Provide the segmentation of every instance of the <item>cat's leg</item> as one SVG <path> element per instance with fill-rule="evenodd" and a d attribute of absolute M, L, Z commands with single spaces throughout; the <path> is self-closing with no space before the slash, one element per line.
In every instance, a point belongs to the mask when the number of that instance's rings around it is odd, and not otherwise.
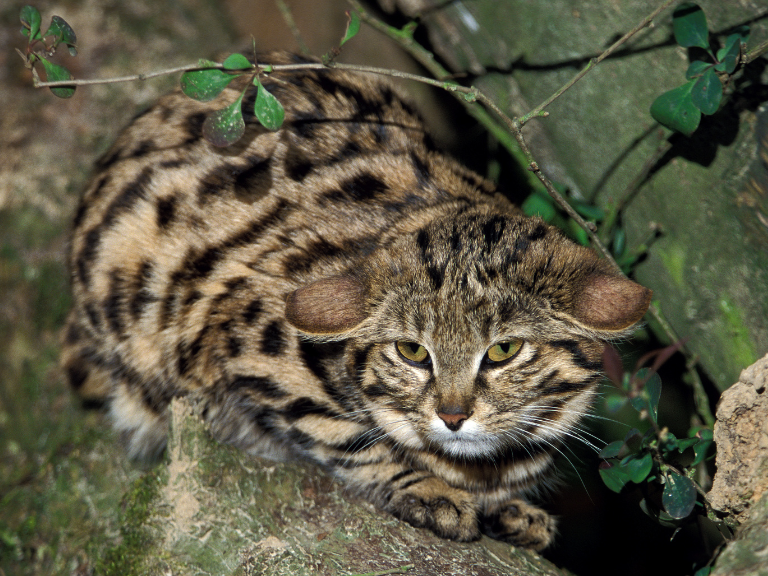
<path fill-rule="evenodd" d="M 481 535 L 478 520 L 479 505 L 475 497 L 467 491 L 451 487 L 442 480 L 428 472 L 413 470 L 404 465 L 389 462 L 361 466 L 341 474 L 346 480 L 363 488 L 381 508 L 414 526 L 426 528 L 444 538 L 460 541 L 470 541 L 478 539 Z"/>
<path fill-rule="evenodd" d="M 482 531 L 493 538 L 508 542 L 514 545 L 532 549 L 538 551 L 547 547 L 552 541 L 556 531 L 556 527 L 554 519 L 544 511 L 520 499 L 510 499 L 497 508 L 484 512 L 482 523 Z"/>

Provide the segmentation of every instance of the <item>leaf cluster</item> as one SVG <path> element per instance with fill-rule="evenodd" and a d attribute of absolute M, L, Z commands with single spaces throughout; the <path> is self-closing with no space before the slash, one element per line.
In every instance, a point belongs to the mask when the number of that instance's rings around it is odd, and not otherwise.
<path fill-rule="evenodd" d="M 217 98 L 233 80 L 250 75 L 249 82 L 257 89 L 253 112 L 258 121 L 269 130 L 277 130 L 282 125 L 285 114 L 282 104 L 262 85 L 260 78 L 260 72 L 269 72 L 269 67 L 262 70 L 241 54 L 235 53 L 227 57 L 221 64 L 203 59 L 199 61 L 199 69 L 186 72 L 181 77 L 181 88 L 184 94 L 198 101 L 206 102 Z M 203 125 L 203 136 L 214 145 L 224 147 L 232 144 L 241 138 L 245 130 L 245 123 L 242 111 L 244 96 L 249 87 L 245 87 L 241 92 L 238 98 L 229 105 L 208 115 Z"/>
<path fill-rule="evenodd" d="M 23 7 L 20 13 L 20 20 L 22 24 L 21 33 L 28 38 L 26 53 L 20 53 L 25 60 L 25 64 L 36 76 L 35 65 L 41 64 L 45 72 L 47 81 L 63 81 L 75 79 L 71 73 L 61 65 L 51 62 L 50 58 L 61 44 L 67 46 L 69 53 L 73 57 L 77 55 L 76 45 L 77 41 L 76 34 L 68 23 L 61 17 L 54 15 L 48 28 L 43 32 L 41 27 L 42 19 L 40 13 L 35 7 L 27 5 Z M 62 98 L 68 98 L 74 95 L 76 87 L 51 87 L 52 94 Z"/>
<path fill-rule="evenodd" d="M 673 31 L 675 40 L 679 46 L 691 49 L 702 49 L 711 61 L 696 59 L 691 62 L 685 74 L 686 83 L 662 94 L 652 103 L 650 110 L 652 117 L 663 125 L 689 137 L 697 128 L 703 115 L 712 115 L 719 109 L 726 85 L 739 66 L 749 35 L 749 28 L 745 26 L 741 27 L 727 37 L 723 45 L 715 52 L 711 48 L 707 23 L 705 14 L 698 4 L 687 2 L 680 5 L 673 13 Z"/>
<path fill-rule="evenodd" d="M 658 408 L 661 397 L 662 382 L 657 372 L 661 365 L 685 343 L 681 341 L 665 348 L 651 352 L 640 359 L 632 373 L 623 371 L 620 358 L 614 349 L 607 347 L 603 357 L 606 373 L 616 390 L 605 397 L 608 410 L 614 413 L 629 403 L 638 413 L 641 420 L 649 420 L 651 425 L 644 434 L 633 427 L 623 439 L 609 443 L 600 453 L 599 474 L 608 488 L 619 494 L 629 483 L 637 484 L 643 495 L 640 506 L 643 511 L 664 525 L 675 526 L 691 515 L 696 507 L 703 509 L 697 498 L 703 491 L 693 479 L 697 467 L 704 462 L 713 443 L 712 429 L 706 428 L 692 429 L 687 438 L 679 439 L 665 428 L 660 428 L 658 421 Z M 650 368 L 644 365 L 652 360 Z"/>

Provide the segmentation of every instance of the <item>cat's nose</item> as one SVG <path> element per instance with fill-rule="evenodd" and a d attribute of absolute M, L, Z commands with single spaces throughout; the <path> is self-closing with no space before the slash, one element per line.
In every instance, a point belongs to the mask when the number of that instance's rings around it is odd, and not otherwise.
<path fill-rule="evenodd" d="M 438 411 L 437 415 L 445 424 L 448 429 L 452 431 L 456 431 L 460 429 L 464 421 L 468 419 L 469 415 L 465 413 L 462 409 L 446 409 L 443 411 Z"/>

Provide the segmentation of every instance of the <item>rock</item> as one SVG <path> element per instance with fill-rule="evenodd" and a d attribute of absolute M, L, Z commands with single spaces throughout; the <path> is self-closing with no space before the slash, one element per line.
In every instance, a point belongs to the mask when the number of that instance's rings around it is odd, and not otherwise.
<path fill-rule="evenodd" d="M 370 504 L 346 493 L 343 487 L 312 466 L 294 463 L 279 463 L 258 459 L 214 441 L 186 399 L 172 401 L 167 463 L 146 474 L 127 495 L 121 544 L 107 553 L 96 573 L 125 574 L 193 574 L 282 575 L 351 574 L 379 572 L 419 575 L 568 575 L 536 554 L 486 538 L 467 544 L 440 539 L 428 531 L 417 529 L 373 508 Z"/>
<path fill-rule="evenodd" d="M 756 363 L 742 371 L 739 381 L 723 393 L 717 408 L 717 421 L 714 428 L 714 437 L 717 447 L 716 467 L 717 471 L 708 498 L 715 509 L 730 517 L 740 525 L 750 520 L 751 509 L 768 490 L 768 391 L 768 354 Z"/>

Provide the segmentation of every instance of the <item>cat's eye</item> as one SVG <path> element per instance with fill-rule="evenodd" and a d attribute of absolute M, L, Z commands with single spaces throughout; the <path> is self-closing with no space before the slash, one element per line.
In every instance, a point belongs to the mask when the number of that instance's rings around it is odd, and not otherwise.
<path fill-rule="evenodd" d="M 508 341 L 498 343 L 487 350 L 486 357 L 486 363 L 499 363 L 514 357 L 521 348 L 523 344 L 523 340 L 519 339 L 512 339 Z"/>
<path fill-rule="evenodd" d="M 414 342 L 402 341 L 396 342 L 396 348 L 403 358 L 411 362 L 419 364 L 429 364 L 429 354 L 424 346 Z"/>

